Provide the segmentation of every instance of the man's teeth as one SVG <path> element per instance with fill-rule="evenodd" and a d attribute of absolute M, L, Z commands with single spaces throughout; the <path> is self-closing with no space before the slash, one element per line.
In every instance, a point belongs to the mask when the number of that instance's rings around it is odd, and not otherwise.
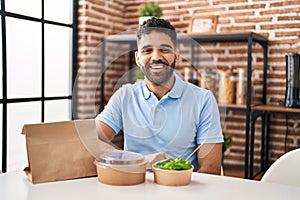
<path fill-rule="evenodd" d="M 160 69 L 164 67 L 161 65 L 152 65 L 151 67 L 154 69 Z"/>

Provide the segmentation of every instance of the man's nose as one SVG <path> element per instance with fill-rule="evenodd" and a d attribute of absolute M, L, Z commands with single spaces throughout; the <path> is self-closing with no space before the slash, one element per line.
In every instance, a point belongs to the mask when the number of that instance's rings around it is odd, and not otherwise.
<path fill-rule="evenodd" d="M 160 51 L 156 50 L 154 50 L 151 57 L 152 60 L 161 60 L 162 59 L 162 55 L 161 55 Z"/>

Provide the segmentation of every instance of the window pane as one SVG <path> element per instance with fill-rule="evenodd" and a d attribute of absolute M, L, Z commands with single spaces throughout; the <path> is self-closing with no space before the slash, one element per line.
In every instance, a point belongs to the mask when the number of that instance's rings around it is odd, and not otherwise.
<path fill-rule="evenodd" d="M 64 1 L 58 0 L 44 0 L 45 10 L 45 19 L 47 20 L 60 22 L 70 24 L 72 23 L 72 0 L 62 0 Z"/>
<path fill-rule="evenodd" d="M 71 101 L 67 99 L 66 100 L 62 100 L 48 101 L 45 102 L 45 122 L 63 121 L 67 121 L 71 120 Z"/>
<path fill-rule="evenodd" d="M 19 14 L 25 15 L 33 17 L 41 18 L 41 0 L 6 0 L 5 3 L 5 7 L 6 11 L 13 12 Z"/>
<path fill-rule="evenodd" d="M 67 27 L 61 27 L 53 25 L 45 25 L 45 96 L 66 96 L 70 95 L 71 87 L 71 42 L 71 29 Z"/>
<path fill-rule="evenodd" d="M 41 117 L 41 102 L 30 102 L 28 103 L 20 103 L 8 104 L 8 137 L 7 135 L 8 141 L 8 164 L 7 171 L 19 169 L 24 169 L 28 165 L 27 160 L 27 156 L 25 136 L 21 134 L 22 130 L 24 124 L 40 123 Z"/>
<path fill-rule="evenodd" d="M 41 96 L 41 24 L 39 23 L 33 22 L 17 19 L 7 17 L 7 79 L 8 85 L 7 92 L 8 98 L 33 97 Z"/>

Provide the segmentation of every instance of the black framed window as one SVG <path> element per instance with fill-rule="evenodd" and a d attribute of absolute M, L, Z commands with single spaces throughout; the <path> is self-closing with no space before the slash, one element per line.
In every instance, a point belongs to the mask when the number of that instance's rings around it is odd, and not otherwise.
<path fill-rule="evenodd" d="M 25 141 L 25 136 L 21 134 L 22 128 L 24 124 L 69 120 L 73 118 L 72 113 L 72 91 L 77 69 L 77 20 L 78 4 L 77 0 L 28 0 L 24 1 L 14 0 L 1 0 L 0 41 L 1 46 L 0 55 L 0 61 L 2 64 L 0 71 L 1 82 L 0 91 L 0 124 L 1 136 L 0 140 L 1 148 L 0 152 L 1 160 L 1 170 L 4 172 L 16 169 L 21 169 L 27 166 L 27 159 Z"/>

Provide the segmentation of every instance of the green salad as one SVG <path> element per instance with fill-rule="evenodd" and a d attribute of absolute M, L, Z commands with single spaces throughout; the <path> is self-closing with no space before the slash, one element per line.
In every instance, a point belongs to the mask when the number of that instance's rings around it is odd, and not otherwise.
<path fill-rule="evenodd" d="M 170 159 L 163 160 L 156 163 L 153 166 L 156 168 L 167 170 L 185 170 L 193 168 L 191 162 L 187 161 L 186 161 L 182 158 L 168 158 Z"/>

